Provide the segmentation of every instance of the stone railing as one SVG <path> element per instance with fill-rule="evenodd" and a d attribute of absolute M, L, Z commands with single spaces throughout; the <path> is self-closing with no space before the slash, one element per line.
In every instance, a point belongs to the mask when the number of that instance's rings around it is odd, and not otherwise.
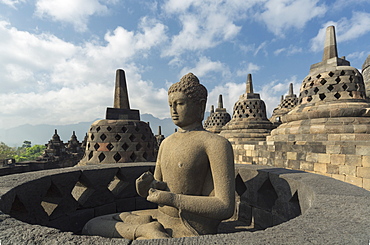
<path fill-rule="evenodd" d="M 197 237 L 162 240 L 151 240 L 150 243 L 159 244 L 187 243 L 194 244 L 202 243 L 207 244 L 262 244 L 303 243 L 332 244 L 366 244 L 370 238 L 370 223 L 368 219 L 370 212 L 370 192 L 343 182 L 323 176 L 298 171 L 254 165 L 236 165 L 236 176 L 237 208 L 234 218 L 250 228 L 236 233 L 225 233 Z M 33 172 L 0 177 L 0 208 L 3 213 L 0 217 L 0 241 L 4 244 L 113 244 L 146 244 L 150 241 L 132 241 L 125 239 L 114 239 L 78 235 L 84 225 L 89 219 L 104 214 L 157 207 L 136 195 L 134 180 L 145 171 L 154 171 L 154 163 L 137 163 L 132 164 L 99 165 Z"/>

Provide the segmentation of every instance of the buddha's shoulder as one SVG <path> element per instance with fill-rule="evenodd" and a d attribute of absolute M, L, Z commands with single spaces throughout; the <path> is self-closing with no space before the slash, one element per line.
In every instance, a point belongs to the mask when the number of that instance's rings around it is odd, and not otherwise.
<path fill-rule="evenodd" d="M 178 132 L 171 135 L 165 139 L 162 143 L 169 144 L 171 144 L 171 142 L 178 141 L 182 141 L 186 142 L 187 141 L 191 141 L 204 142 L 204 144 L 210 144 L 214 143 L 225 144 L 229 144 L 229 141 L 225 138 L 216 134 L 210 132 L 205 130 L 201 130 L 199 131 L 195 131 L 184 133 Z"/>

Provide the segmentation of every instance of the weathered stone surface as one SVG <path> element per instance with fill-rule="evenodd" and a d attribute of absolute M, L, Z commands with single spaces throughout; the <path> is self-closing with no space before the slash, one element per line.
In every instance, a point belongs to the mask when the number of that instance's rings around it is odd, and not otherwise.
<path fill-rule="evenodd" d="M 222 128 L 220 135 L 226 138 L 234 145 L 257 142 L 258 141 L 264 141 L 269 134 L 270 134 L 271 130 L 277 126 L 272 124 L 267 118 L 266 113 L 266 107 L 264 101 L 260 99 L 260 95 L 253 92 L 252 78 L 250 73 L 248 75 L 246 86 L 246 90 L 245 94 L 241 95 L 238 101 L 235 103 L 233 113 L 232 119 Z"/>
<path fill-rule="evenodd" d="M 207 91 L 194 74 L 190 73 L 181 78 L 180 82 L 173 84 L 169 89 L 168 94 L 171 116 L 175 125 L 179 127 L 179 131 L 173 134 L 163 141 L 160 147 L 156 167 L 154 174 L 146 172 L 136 179 L 136 191 L 142 197 L 137 197 L 135 201 L 136 209 L 144 209 L 139 211 L 114 214 L 97 217 L 89 221 L 84 227 L 82 233 L 89 235 L 97 235 L 111 237 L 124 237 L 130 239 L 148 239 L 193 236 L 216 233 L 219 225 L 222 220 L 228 219 L 233 215 L 235 206 L 234 165 L 233 151 L 230 143 L 224 138 L 206 131 L 202 128 L 202 123 L 207 96 Z M 222 107 L 221 99 L 218 107 Z M 147 209 L 152 207 L 157 209 Z"/>
<path fill-rule="evenodd" d="M 219 95 L 218 108 L 217 106 L 216 111 L 211 110 L 210 116 L 206 119 L 204 124 L 204 128 L 209 131 L 217 134 L 221 132 L 223 126 L 227 124 L 231 119 L 230 115 L 223 106 L 222 95 Z"/>
<path fill-rule="evenodd" d="M 114 103 L 114 108 L 107 108 L 106 119 L 97 121 L 92 124 L 89 130 L 84 158 L 79 163 L 80 166 L 94 164 L 105 164 L 129 162 L 155 161 L 156 157 L 157 141 L 153 134 L 151 129 L 147 123 L 140 121 L 139 111 L 130 109 L 129 105 L 127 88 L 124 70 L 117 70 Z"/>
<path fill-rule="evenodd" d="M 241 177 L 242 181 L 235 181 L 241 186 L 245 184 L 245 188 L 238 188 L 242 191 L 248 190 L 246 194 L 241 197 L 242 203 L 238 210 L 247 213 L 239 215 L 251 220 L 249 204 L 243 197 L 249 196 L 253 187 L 255 201 L 259 194 L 268 193 L 268 188 L 258 192 L 259 189 L 268 178 L 275 189 L 278 197 L 276 200 L 289 200 L 286 205 L 279 201 L 275 201 L 281 211 L 285 210 L 285 206 L 298 200 L 302 215 L 285 222 L 279 221 L 277 215 L 273 215 L 273 222 L 278 221 L 279 225 L 275 225 L 269 228 L 255 232 L 247 231 L 193 237 L 152 240 L 141 240 L 131 241 L 123 238 L 119 239 L 104 238 L 96 236 L 83 236 L 38 225 L 31 225 L 17 220 L 2 213 L 0 219 L 0 239 L 3 244 L 136 244 L 244 244 L 299 244 L 311 243 L 316 244 L 367 244 L 370 231 L 370 225 L 368 221 L 370 214 L 370 192 L 352 185 L 330 178 L 314 174 L 255 165 L 236 165 L 236 171 Z M 69 168 L 56 171 L 52 170 L 9 176 L 0 177 L 0 189 L 4 190 L 8 188 L 8 192 L 13 189 L 22 188 L 29 184 L 31 189 L 38 179 L 62 173 L 67 175 L 76 171 L 95 170 L 100 171 L 99 165 L 74 168 Z M 123 172 L 125 168 L 131 169 L 136 167 L 118 164 L 116 166 L 110 165 L 103 166 L 104 168 L 119 167 Z M 140 163 L 137 172 L 143 171 L 143 167 L 154 166 Z"/>

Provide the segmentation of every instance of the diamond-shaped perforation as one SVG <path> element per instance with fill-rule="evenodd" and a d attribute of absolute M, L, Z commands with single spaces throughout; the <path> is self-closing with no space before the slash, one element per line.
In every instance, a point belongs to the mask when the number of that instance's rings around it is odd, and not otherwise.
<path fill-rule="evenodd" d="M 88 160 L 90 160 L 93 156 L 93 151 L 90 151 L 89 155 L 88 156 Z"/>
<path fill-rule="evenodd" d="M 126 133 L 128 130 L 124 125 L 121 129 L 123 133 Z"/>
<path fill-rule="evenodd" d="M 104 140 L 108 137 L 104 134 L 103 133 L 100 137 L 101 140 L 104 141 L 106 141 Z"/>
<path fill-rule="evenodd" d="M 90 140 L 94 140 L 95 137 L 94 134 L 91 134 L 90 138 L 92 139 Z"/>
<path fill-rule="evenodd" d="M 345 75 L 345 71 L 343 69 L 340 74 L 341 76 Z"/>
<path fill-rule="evenodd" d="M 325 79 L 321 79 L 320 83 L 323 85 L 326 84 L 327 81 Z"/>
<path fill-rule="evenodd" d="M 141 138 L 142 140 L 146 140 L 146 136 L 143 134 Z"/>
<path fill-rule="evenodd" d="M 143 158 L 146 160 L 148 160 L 148 157 L 147 159 L 148 155 L 145 151 L 143 154 Z"/>
<path fill-rule="evenodd" d="M 83 196 L 83 194 L 89 189 L 80 182 L 77 182 L 71 192 L 72 195 L 74 199 L 80 203 L 81 205 L 83 201 L 83 200 L 79 199 Z"/>
<path fill-rule="evenodd" d="M 98 132 L 102 129 L 101 128 L 99 125 L 96 129 L 97 133 Z"/>
<path fill-rule="evenodd" d="M 95 143 L 94 148 L 96 150 L 98 150 L 100 146 L 98 143 Z"/>
<path fill-rule="evenodd" d="M 136 154 L 134 152 L 130 155 L 130 159 L 133 161 L 135 161 L 137 158 Z"/>
<path fill-rule="evenodd" d="M 141 129 L 137 126 L 134 127 L 136 128 L 134 128 L 136 132 L 139 132 L 140 130 Z"/>
<path fill-rule="evenodd" d="M 107 128 L 107 131 L 111 131 L 112 129 L 109 125 Z"/>
<path fill-rule="evenodd" d="M 338 83 L 337 84 L 341 81 L 340 77 L 338 77 L 334 80 Z"/>
<path fill-rule="evenodd" d="M 312 96 L 308 96 L 307 99 L 308 102 L 312 101 Z"/>
<path fill-rule="evenodd" d="M 99 161 L 102 162 L 106 157 L 104 153 L 100 153 L 98 157 Z"/>
<path fill-rule="evenodd" d="M 328 74 L 331 78 L 334 74 L 333 72 L 329 72 Z"/>
<path fill-rule="evenodd" d="M 257 197 L 257 201 L 259 205 L 267 209 L 271 210 L 275 203 L 278 198 L 278 195 L 276 191 L 269 178 L 261 185 L 257 192 L 258 193 Z"/>
<path fill-rule="evenodd" d="M 327 88 L 330 92 L 331 91 L 334 89 L 334 86 L 330 84 Z"/>
<path fill-rule="evenodd" d="M 316 95 L 319 90 L 317 87 L 316 87 L 315 87 L 314 92 Z"/>
<path fill-rule="evenodd" d="M 338 99 L 342 96 L 338 93 L 337 93 L 333 95 L 335 96 L 334 97 L 337 99 Z"/>
<path fill-rule="evenodd" d="M 323 93 L 321 94 L 319 94 L 319 96 L 320 100 L 324 100 L 326 97 L 327 96 Z"/>
<path fill-rule="evenodd" d="M 114 148 L 113 144 L 110 143 L 106 146 L 109 151 L 110 151 Z"/>
<path fill-rule="evenodd" d="M 136 150 L 139 151 L 142 147 L 140 143 L 139 142 L 136 146 Z"/>
<path fill-rule="evenodd" d="M 111 193 L 116 196 L 121 196 L 126 190 L 127 192 L 127 187 L 129 186 L 129 182 L 128 182 L 121 178 L 123 177 L 118 178 L 116 175 L 113 180 L 109 183 L 108 188 Z"/>
<path fill-rule="evenodd" d="M 125 142 L 122 146 L 122 147 L 124 150 L 125 151 L 129 148 L 129 144 L 128 146 Z"/>
<path fill-rule="evenodd" d="M 113 157 L 113 159 L 117 162 L 122 158 L 121 155 L 117 152 Z"/>
<path fill-rule="evenodd" d="M 342 86 L 343 90 L 345 90 L 349 87 L 345 84 Z"/>
<path fill-rule="evenodd" d="M 247 189 L 247 188 L 243 180 L 239 174 L 238 174 L 235 179 L 235 189 L 238 195 L 241 196 L 244 194 Z"/>
<path fill-rule="evenodd" d="M 63 197 L 63 196 L 60 191 L 54 183 L 51 183 L 51 184 L 46 194 L 43 198 L 41 204 L 41 205 L 46 213 L 50 216 L 58 206 Z"/>
<path fill-rule="evenodd" d="M 321 74 L 318 74 L 316 77 L 318 80 L 321 76 Z"/>
<path fill-rule="evenodd" d="M 118 134 L 116 134 L 115 137 L 116 141 L 119 141 L 122 137 Z"/>
<path fill-rule="evenodd" d="M 133 141 L 137 138 L 133 135 L 129 135 L 131 136 L 129 137 L 130 141 Z"/>
<path fill-rule="evenodd" d="M 311 88 L 314 84 L 313 80 L 310 84 L 310 86 Z"/>

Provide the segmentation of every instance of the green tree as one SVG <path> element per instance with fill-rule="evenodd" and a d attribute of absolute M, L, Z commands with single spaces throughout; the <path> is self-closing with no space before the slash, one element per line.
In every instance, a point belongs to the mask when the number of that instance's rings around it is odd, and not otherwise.
<path fill-rule="evenodd" d="M 30 161 L 38 159 L 36 158 L 42 155 L 46 147 L 47 146 L 41 145 L 35 145 L 33 146 L 24 148 L 20 147 L 22 149 L 20 149 L 18 154 L 14 156 L 17 162 L 26 161 Z"/>
<path fill-rule="evenodd" d="M 23 143 L 21 148 L 28 148 L 32 146 L 31 141 L 28 141 L 26 139 Z"/>
<path fill-rule="evenodd" d="M 16 156 L 16 152 L 15 148 L 10 147 L 5 144 L 4 142 L 0 142 L 0 159 L 14 158 L 15 154 Z"/>

